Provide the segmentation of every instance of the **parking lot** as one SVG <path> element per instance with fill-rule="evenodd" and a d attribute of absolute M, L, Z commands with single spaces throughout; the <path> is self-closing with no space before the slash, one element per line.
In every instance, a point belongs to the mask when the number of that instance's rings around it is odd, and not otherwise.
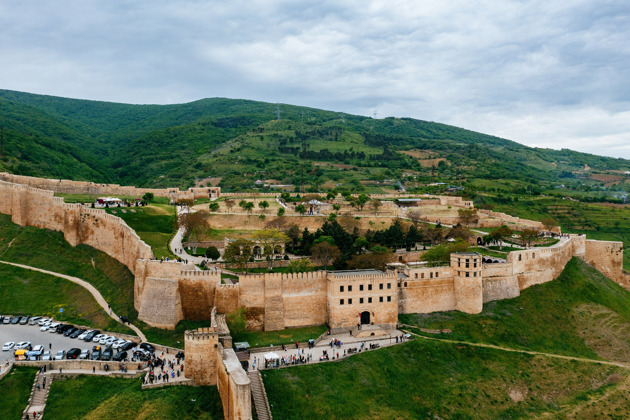
<path fill-rule="evenodd" d="M 86 342 L 82 340 L 65 337 L 63 334 L 51 333 L 47 331 L 41 333 L 39 325 L 0 324 L 0 346 L 7 342 L 11 342 L 29 341 L 33 347 L 40 344 L 44 346 L 45 350 L 49 350 L 49 344 L 51 347 L 51 353 L 53 357 L 58 350 L 68 350 L 72 348 L 87 349 L 91 350 L 93 346 L 99 344 L 92 342 Z M 14 350 L 2 351 L 0 355 L 2 362 L 13 359 Z"/>

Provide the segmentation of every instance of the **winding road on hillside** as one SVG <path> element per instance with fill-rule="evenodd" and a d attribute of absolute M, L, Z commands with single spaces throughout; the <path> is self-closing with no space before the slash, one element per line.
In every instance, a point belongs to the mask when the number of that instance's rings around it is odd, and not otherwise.
<path fill-rule="evenodd" d="M 34 267 L 0 260 L 0 263 L 9 265 L 25 269 L 39 272 L 61 278 L 68 280 L 83 287 L 91 293 L 97 302 L 110 317 L 119 322 L 118 316 L 110 309 L 108 304 L 98 290 L 92 285 L 86 281 L 79 278 L 42 269 Z M 131 329 L 135 331 L 138 336 L 143 342 L 147 341 L 146 337 L 141 330 L 132 324 L 127 324 Z"/>

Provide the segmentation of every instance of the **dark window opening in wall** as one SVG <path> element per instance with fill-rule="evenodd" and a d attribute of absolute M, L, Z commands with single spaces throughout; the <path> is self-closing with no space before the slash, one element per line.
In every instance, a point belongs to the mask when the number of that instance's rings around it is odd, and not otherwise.
<path fill-rule="evenodd" d="M 391 289 L 391 283 L 388 283 L 387 285 L 387 289 Z"/>
<path fill-rule="evenodd" d="M 340 305 L 344 305 L 344 299 L 340 299 Z"/>
<path fill-rule="evenodd" d="M 421 273 L 421 279 L 424 279 L 424 273 Z"/>
<path fill-rule="evenodd" d="M 522 256 L 520 253 L 518 256 L 518 261 L 521 261 L 522 260 Z"/>
<path fill-rule="evenodd" d="M 352 304 L 352 299 L 348 299 L 348 303 L 349 305 Z"/>
<path fill-rule="evenodd" d="M 430 278 L 433 278 L 433 274 L 431 271 L 430 276 Z"/>
<path fill-rule="evenodd" d="M 352 285 L 348 285 L 348 292 L 351 292 L 352 290 Z"/>
<path fill-rule="evenodd" d="M 469 259 L 466 259 L 465 262 L 468 263 L 469 263 Z"/>
<path fill-rule="evenodd" d="M 388 296 L 387 298 L 387 302 L 391 302 L 391 296 Z"/>
<path fill-rule="evenodd" d="M 381 302 L 382 304 L 383 300 L 383 297 L 381 297 L 383 296 L 379 297 L 379 302 Z"/>
<path fill-rule="evenodd" d="M 476 262 L 473 264 L 473 268 L 476 268 L 477 267 L 477 263 Z"/>
<path fill-rule="evenodd" d="M 435 275 L 436 278 L 440 277 L 439 276 L 439 272 L 436 272 Z"/>
<path fill-rule="evenodd" d="M 404 282 L 404 287 L 407 287 L 407 282 Z"/>
<path fill-rule="evenodd" d="M 371 292 L 372 288 L 372 284 L 368 284 L 368 290 L 370 290 Z"/>
<path fill-rule="evenodd" d="M 379 289 L 382 290 L 383 289 L 383 285 L 381 282 L 379 285 Z"/>
<path fill-rule="evenodd" d="M 401 283 L 399 281 L 398 286 L 399 289 L 401 287 Z"/>
<path fill-rule="evenodd" d="M 533 259 L 535 259 L 535 253 L 533 253 L 532 256 Z"/>
<path fill-rule="evenodd" d="M 477 272 L 473 272 L 473 277 L 477 277 Z"/>
<path fill-rule="evenodd" d="M 360 289 L 358 290 L 363 291 L 364 290 L 364 286 L 362 285 L 359 286 Z"/>
<path fill-rule="evenodd" d="M 368 299 L 368 303 L 372 303 L 372 297 L 369 297 Z"/>
<path fill-rule="evenodd" d="M 469 277 L 470 272 L 466 272 L 465 275 L 465 277 Z"/>
<path fill-rule="evenodd" d="M 417 280 L 418 276 L 418 273 L 415 273 L 415 277 Z"/>
<path fill-rule="evenodd" d="M 364 302 L 364 298 L 360 298 L 360 304 L 363 304 Z"/>
<path fill-rule="evenodd" d="M 344 286 L 340 286 L 340 292 L 344 292 Z"/>
<path fill-rule="evenodd" d="M 471 264 L 467 263 L 465 264 L 465 268 L 470 268 L 469 265 Z"/>

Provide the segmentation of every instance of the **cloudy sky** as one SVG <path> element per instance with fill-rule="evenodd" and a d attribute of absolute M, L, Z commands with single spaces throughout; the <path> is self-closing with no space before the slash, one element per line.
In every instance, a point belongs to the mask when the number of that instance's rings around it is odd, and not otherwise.
<path fill-rule="evenodd" d="M 1 0 L 0 5 L 0 88 L 61 96 L 131 103 L 180 103 L 207 97 L 241 98 L 308 106 L 355 114 L 415 118 L 446 123 L 514 140 L 531 146 L 572 149 L 603 155 L 630 158 L 630 0 L 542 0 L 322 1 L 302 2 L 285 0 L 173 1 L 61 0 L 57 1 Z"/>

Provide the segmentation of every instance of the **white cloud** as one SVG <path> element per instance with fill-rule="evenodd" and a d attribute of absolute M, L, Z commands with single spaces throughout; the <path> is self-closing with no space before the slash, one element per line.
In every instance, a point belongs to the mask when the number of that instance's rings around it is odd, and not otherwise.
<path fill-rule="evenodd" d="M 436 1 L 324 1 L 305 5 L 291 0 L 146 2 L 94 1 L 28 2 L 9 0 L 0 3 L 0 43 L 2 88 L 65 96 L 137 103 L 171 103 L 220 96 L 297 104 L 353 113 L 404 116 L 447 123 L 543 147 L 566 148 L 630 158 L 628 112 L 630 90 L 630 3 L 622 0 L 578 1 L 541 0 L 490 2 L 480 0 Z"/>

